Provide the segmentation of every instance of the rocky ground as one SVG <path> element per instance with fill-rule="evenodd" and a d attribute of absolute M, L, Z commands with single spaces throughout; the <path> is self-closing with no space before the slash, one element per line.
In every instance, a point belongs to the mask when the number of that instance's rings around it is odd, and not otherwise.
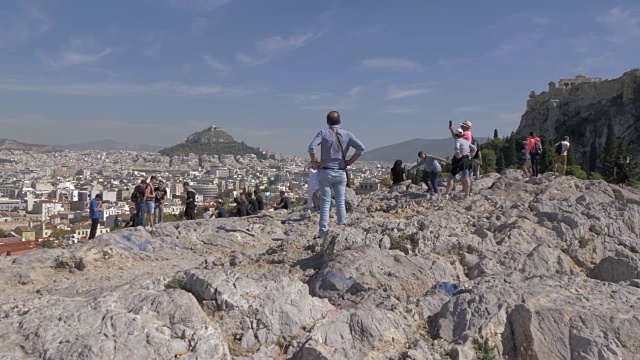
<path fill-rule="evenodd" d="M 349 224 L 334 229 L 325 243 L 312 239 L 317 230 L 317 214 L 298 209 L 245 218 L 206 220 L 162 224 L 152 231 L 139 228 L 106 233 L 91 243 L 66 249 L 41 250 L 17 258 L 0 258 L 0 358 L 5 359 L 418 359 L 640 359 L 640 196 L 599 181 L 585 181 L 548 174 L 526 182 L 517 172 L 486 175 L 476 183 L 478 193 L 466 200 L 431 202 L 419 186 L 403 192 L 381 191 L 363 197 L 349 196 Z M 455 283 L 459 288 L 439 289 L 438 282 Z"/>

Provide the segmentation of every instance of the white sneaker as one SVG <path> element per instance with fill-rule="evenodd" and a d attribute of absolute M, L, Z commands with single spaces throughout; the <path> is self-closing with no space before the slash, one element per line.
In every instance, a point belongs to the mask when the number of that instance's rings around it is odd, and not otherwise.
<path fill-rule="evenodd" d="M 444 200 L 448 200 L 449 199 L 449 195 L 448 194 L 444 194 L 440 197 Z"/>

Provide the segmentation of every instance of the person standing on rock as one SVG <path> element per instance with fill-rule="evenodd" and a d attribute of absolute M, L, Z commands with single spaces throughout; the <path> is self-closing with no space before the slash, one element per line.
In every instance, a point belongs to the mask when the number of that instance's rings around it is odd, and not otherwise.
<path fill-rule="evenodd" d="M 554 163 L 554 172 L 558 173 L 557 172 L 557 167 L 559 163 L 563 166 L 562 176 L 566 174 L 567 165 L 568 161 L 568 150 L 570 146 L 569 136 L 565 136 L 563 141 L 558 142 L 554 145 L 556 156 Z"/>
<path fill-rule="evenodd" d="M 522 143 L 522 149 L 519 154 L 518 156 L 519 160 L 519 165 L 522 170 L 525 177 L 525 178 L 529 178 L 531 175 L 531 163 L 530 156 L 527 150 L 530 137 L 526 137 L 524 141 Z"/>
<path fill-rule="evenodd" d="M 196 194 L 194 190 L 190 186 L 189 182 L 184 182 L 183 185 L 186 195 L 184 202 L 185 206 L 184 215 L 185 220 L 195 220 L 196 204 Z"/>
<path fill-rule="evenodd" d="M 100 212 L 102 208 L 102 194 L 96 194 L 94 198 L 90 202 L 89 209 L 89 213 L 91 221 L 91 228 L 90 233 L 88 239 L 91 240 L 95 238 L 98 228 L 100 217 Z"/>
<path fill-rule="evenodd" d="M 341 121 L 339 112 L 333 110 L 327 114 L 326 121 L 329 128 L 319 131 L 312 140 L 308 148 L 311 161 L 315 168 L 319 170 L 319 177 L 321 193 L 321 206 L 318 237 L 325 238 L 329 231 L 329 216 L 332 192 L 334 193 L 338 226 L 346 224 L 346 214 L 345 197 L 347 180 L 346 169 L 356 161 L 365 151 L 364 145 L 350 132 L 340 128 Z M 356 151 L 350 158 L 346 159 L 348 152 L 353 147 Z M 319 160 L 316 153 L 318 146 L 321 146 L 321 155 Z"/>
<path fill-rule="evenodd" d="M 156 198 L 154 190 L 156 184 L 158 180 L 156 175 L 150 176 L 149 182 L 145 186 L 145 197 L 146 219 L 147 225 L 154 228 L 154 224 L 155 204 Z"/>
<path fill-rule="evenodd" d="M 158 224 L 163 222 L 164 207 L 164 203 L 166 199 L 167 191 L 164 181 L 160 180 L 157 187 L 154 188 L 155 198 L 155 207 L 154 211 L 155 223 Z"/>
<path fill-rule="evenodd" d="M 622 155 L 619 155 L 614 165 L 613 172 L 613 176 L 617 183 L 620 188 L 624 188 L 626 183 L 628 179 L 628 176 L 626 168 L 626 162 Z"/>
<path fill-rule="evenodd" d="M 318 170 L 310 163 L 305 167 L 305 171 L 309 173 L 308 182 L 308 189 L 307 194 L 308 192 L 307 207 L 310 211 L 313 207 L 313 196 L 315 192 L 320 186 Z"/>
<path fill-rule="evenodd" d="M 470 143 L 472 143 L 473 138 L 471 130 L 472 124 L 469 120 L 465 120 L 460 124 L 460 128 L 463 132 L 463 134 L 462 138 Z M 455 136 L 455 130 L 456 130 L 453 126 L 451 120 L 450 122 L 449 129 L 453 138 L 455 139 L 459 138 Z"/>
<path fill-rule="evenodd" d="M 453 182 L 457 174 L 461 173 L 464 196 L 468 198 L 471 190 L 470 181 L 471 160 L 470 158 L 474 156 L 477 149 L 475 146 L 463 138 L 464 134 L 463 129 L 459 129 L 454 132 L 456 139 L 454 147 L 454 156 L 451 163 L 451 172 L 448 178 L 446 193 L 442 197 L 447 200 L 453 188 Z"/>
<path fill-rule="evenodd" d="M 532 177 L 539 177 L 539 164 L 542 153 L 542 146 L 540 138 L 533 132 L 530 132 L 530 138 L 528 142 L 527 151 L 529 154 L 531 159 Z"/>

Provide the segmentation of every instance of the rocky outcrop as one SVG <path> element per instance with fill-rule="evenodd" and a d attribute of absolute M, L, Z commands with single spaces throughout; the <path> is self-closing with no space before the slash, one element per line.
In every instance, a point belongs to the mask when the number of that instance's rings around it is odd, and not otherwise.
<path fill-rule="evenodd" d="M 126 229 L 105 234 L 90 243 L 65 249 L 40 250 L 15 258 L 0 257 L 0 358 L 95 359 L 131 358 L 160 359 L 470 359 L 481 358 L 532 359 L 634 359 L 639 352 L 640 299 L 640 197 L 632 190 L 623 190 L 601 181 L 586 181 L 549 174 L 531 180 L 521 178 L 518 172 L 505 171 L 502 175 L 490 174 L 475 182 L 476 192 L 470 199 L 455 201 L 430 201 L 422 188 L 413 186 L 407 191 L 380 191 L 361 197 L 350 194 L 349 224 L 333 228 L 327 239 L 314 239 L 319 214 L 300 208 L 287 212 L 267 212 L 251 217 L 166 223 L 152 229 Z"/>
<path fill-rule="evenodd" d="M 598 155 L 603 153 L 607 131 L 608 122 L 611 121 L 616 138 L 627 146 L 629 155 L 633 156 L 638 160 L 637 154 L 640 153 L 640 144 L 637 140 L 640 135 L 640 69 L 627 72 L 619 78 L 599 82 L 581 83 L 567 89 L 553 86 L 550 89 L 528 100 L 526 112 L 522 116 L 516 135 L 523 136 L 533 131 L 559 142 L 563 136 L 571 136 L 576 158 L 587 169 L 592 146 Z M 598 167 L 602 165 L 602 158 L 597 158 Z"/>

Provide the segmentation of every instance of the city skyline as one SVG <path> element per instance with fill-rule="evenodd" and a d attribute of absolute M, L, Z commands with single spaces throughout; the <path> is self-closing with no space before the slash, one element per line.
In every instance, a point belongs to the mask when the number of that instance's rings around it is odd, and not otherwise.
<path fill-rule="evenodd" d="M 0 47 L 5 55 L 0 58 L 0 123 L 3 127 L 3 138 L 38 144 L 68 144 L 109 139 L 131 143 L 170 146 L 215 123 L 238 140 L 262 149 L 300 155 L 305 153 L 307 144 L 324 123 L 326 112 L 335 109 L 342 113 L 345 128 L 351 130 L 371 149 L 415 138 L 447 138 L 447 120 L 472 120 L 477 137 L 491 136 L 496 127 L 503 136 L 517 127 L 530 91 L 545 91 L 548 82 L 581 74 L 593 77 L 614 78 L 635 67 L 640 50 L 633 46 L 640 38 L 640 8 L 627 1 L 610 5 L 595 1 L 516 3 L 501 1 L 489 5 L 477 3 L 431 5 L 421 1 L 403 1 L 401 7 L 381 1 L 342 3 L 284 1 L 252 3 L 240 0 L 120 0 L 104 4 L 90 4 L 77 0 L 54 4 L 38 1 L 6 1 L 0 7 Z"/>

